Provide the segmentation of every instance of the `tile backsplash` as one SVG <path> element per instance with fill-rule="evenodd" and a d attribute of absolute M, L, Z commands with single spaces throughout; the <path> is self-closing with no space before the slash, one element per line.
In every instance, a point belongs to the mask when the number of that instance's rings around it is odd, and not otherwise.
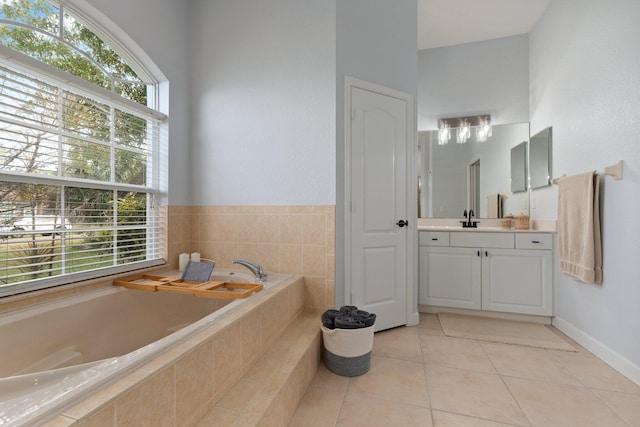
<path fill-rule="evenodd" d="M 262 265 L 267 272 L 304 275 L 306 285 L 306 306 L 323 310 L 334 306 L 335 239 L 335 205 L 296 205 L 291 206 L 198 206 L 192 207 L 168 206 L 163 216 L 167 221 L 168 263 L 177 268 L 178 254 L 197 252 L 204 258 L 215 260 L 218 267 L 227 268 L 243 268 L 231 265 L 234 258 L 244 258 Z"/>

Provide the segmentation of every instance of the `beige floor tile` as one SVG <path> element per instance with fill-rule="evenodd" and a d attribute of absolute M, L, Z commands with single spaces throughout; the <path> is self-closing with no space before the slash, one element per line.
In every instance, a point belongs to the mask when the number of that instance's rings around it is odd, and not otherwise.
<path fill-rule="evenodd" d="M 199 422 L 195 427 L 225 427 L 229 426 L 240 416 L 239 412 L 234 411 L 218 407 L 213 407 Z"/>
<path fill-rule="evenodd" d="M 435 314 L 419 313 L 419 321 L 418 328 L 422 330 L 422 332 L 427 333 L 434 335 L 444 335 L 438 316 Z"/>
<path fill-rule="evenodd" d="M 374 337 L 372 354 L 376 356 L 383 356 L 422 363 L 422 354 L 420 346 L 420 340 L 418 336 L 418 327 L 401 327 L 376 333 Z"/>
<path fill-rule="evenodd" d="M 631 426 L 640 426 L 640 395 L 623 393 L 601 390 L 593 390 L 603 401 Z"/>
<path fill-rule="evenodd" d="M 424 363 L 490 373 L 497 373 L 489 358 L 478 341 L 448 337 L 428 336 L 424 336 L 421 341 Z"/>
<path fill-rule="evenodd" d="M 447 411 L 520 426 L 528 426 L 529 423 L 499 376 L 495 374 L 464 370 L 432 365 L 427 365 L 426 370 L 432 409 Z"/>
<path fill-rule="evenodd" d="M 428 408 L 428 396 L 423 364 L 419 363 L 383 357 L 372 356 L 370 371 L 361 376 L 350 378 L 346 394 L 368 394 L 384 399 Z"/>
<path fill-rule="evenodd" d="M 382 427 L 400 426 L 405 427 L 429 427 L 433 426 L 429 409 L 422 407 L 384 400 L 370 396 L 358 394 L 346 394 L 336 427 L 351 427 L 355 426 Z"/>
<path fill-rule="evenodd" d="M 557 360 L 549 350 L 515 345 L 488 343 L 481 344 L 498 373 L 502 375 L 555 382 L 571 385 L 580 386 L 581 384 L 576 377 L 571 374 L 566 367 Z"/>
<path fill-rule="evenodd" d="M 559 426 L 601 427 L 605 426 L 609 427 L 628 426 L 625 422 L 608 407 L 589 389 L 533 380 L 504 377 L 505 382 L 534 427 Z"/>
<path fill-rule="evenodd" d="M 344 389 L 334 389 L 325 385 L 318 385 L 312 384 L 307 390 L 300 403 L 288 427 L 320 427 L 333 426 L 336 424 L 344 396 Z"/>
<path fill-rule="evenodd" d="M 433 410 L 432 413 L 434 427 L 506 427 L 513 426 L 512 424 L 508 424 L 496 422 L 479 418 Z"/>
<path fill-rule="evenodd" d="M 591 354 L 586 352 L 569 352 L 553 351 L 552 354 L 585 386 L 599 389 L 629 393 L 640 394 L 640 387 L 636 385 L 628 379 L 598 358 Z"/>
<path fill-rule="evenodd" d="M 327 369 L 324 363 L 321 362 L 315 375 L 311 383 L 311 384 L 316 385 L 323 385 L 329 387 L 333 389 L 340 390 L 344 393 L 348 384 L 349 378 L 335 374 Z"/>

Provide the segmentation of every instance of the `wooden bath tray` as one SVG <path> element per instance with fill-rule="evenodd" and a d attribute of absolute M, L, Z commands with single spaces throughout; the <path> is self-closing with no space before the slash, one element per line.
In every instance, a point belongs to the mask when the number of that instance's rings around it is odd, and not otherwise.
<path fill-rule="evenodd" d="M 114 281 L 114 285 L 124 287 L 129 289 L 155 292 L 158 291 L 165 291 L 190 294 L 197 297 L 227 299 L 236 298 L 246 298 L 263 289 L 263 284 L 255 284 L 231 282 L 213 281 L 202 282 L 188 281 L 175 277 L 168 277 L 145 274 L 142 274 L 119 280 Z"/>

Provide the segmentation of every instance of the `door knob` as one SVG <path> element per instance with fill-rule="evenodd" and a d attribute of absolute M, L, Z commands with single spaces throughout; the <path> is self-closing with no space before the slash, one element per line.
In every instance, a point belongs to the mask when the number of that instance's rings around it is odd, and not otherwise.
<path fill-rule="evenodd" d="M 399 227 L 401 227 L 408 226 L 409 222 L 405 220 L 401 220 L 396 223 Z"/>

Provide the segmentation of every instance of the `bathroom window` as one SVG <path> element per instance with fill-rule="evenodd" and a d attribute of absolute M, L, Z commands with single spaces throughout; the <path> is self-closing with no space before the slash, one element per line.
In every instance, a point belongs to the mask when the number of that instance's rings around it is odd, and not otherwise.
<path fill-rule="evenodd" d="M 114 49 L 108 42 L 108 37 L 84 16 L 60 3 L 41 0 L 2 0 L 0 15 L 0 295 L 14 294 L 162 263 L 162 230 L 158 216 L 161 169 L 159 152 L 165 144 L 166 116 L 156 110 L 158 86 L 141 65 L 122 49 Z"/>

